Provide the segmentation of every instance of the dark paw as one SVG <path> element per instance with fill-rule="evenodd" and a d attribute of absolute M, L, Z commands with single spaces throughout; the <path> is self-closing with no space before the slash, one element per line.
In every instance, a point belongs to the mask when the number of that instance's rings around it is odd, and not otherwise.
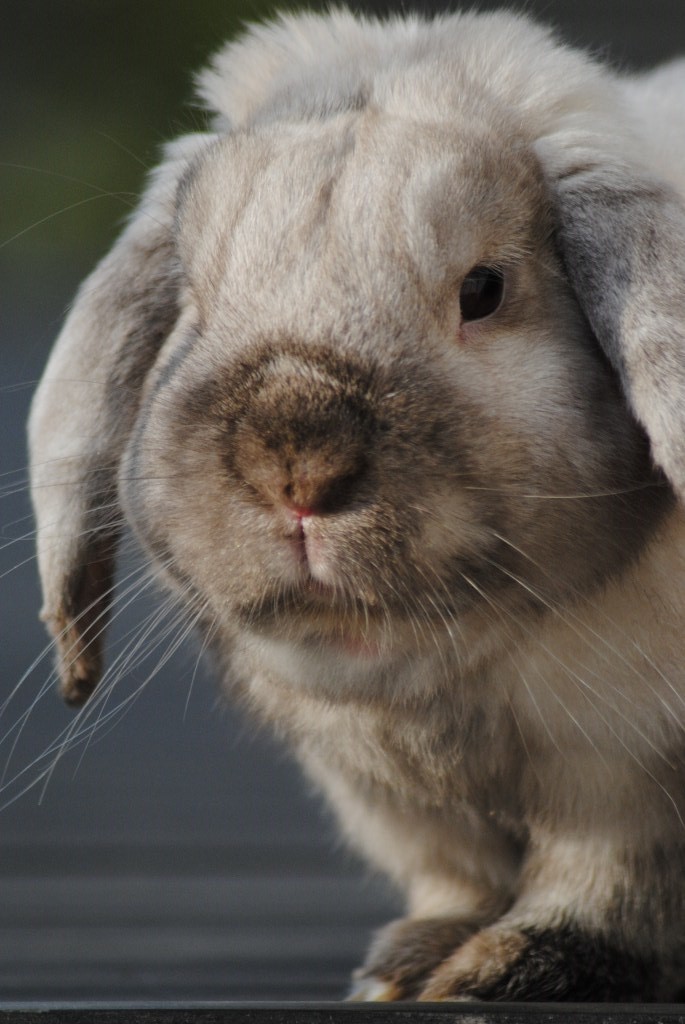
<path fill-rule="evenodd" d="M 434 970 L 474 933 L 477 926 L 459 920 L 440 918 L 401 919 L 390 924 L 377 933 L 363 967 L 356 971 L 349 999 L 384 1001 L 415 999 Z"/>
<path fill-rule="evenodd" d="M 520 931 L 493 926 L 478 933 L 438 967 L 417 997 L 422 1000 L 470 999 L 492 1001 L 565 1001 L 620 1002 L 653 1001 L 656 997 L 658 982 L 656 964 L 604 939 L 570 927 L 543 930 L 525 929 Z"/>

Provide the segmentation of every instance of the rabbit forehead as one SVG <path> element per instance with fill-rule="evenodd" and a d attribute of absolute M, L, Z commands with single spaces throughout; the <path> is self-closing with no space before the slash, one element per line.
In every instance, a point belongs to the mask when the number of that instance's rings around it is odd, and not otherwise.
<path fill-rule="evenodd" d="M 271 127 L 227 137 L 196 165 L 182 192 L 178 250 L 207 316 L 218 295 L 229 296 L 234 304 L 240 296 L 297 287 L 299 297 L 345 279 L 345 287 L 363 286 L 370 276 L 382 287 L 395 286 L 398 271 L 419 279 L 432 289 L 439 282 L 467 272 L 476 262 L 502 261 L 531 247 L 531 233 L 539 233 L 544 192 L 538 165 L 526 143 L 513 132 L 494 141 L 485 124 L 465 115 L 451 124 L 423 123 L 375 111 L 337 117 L 334 123 Z"/>

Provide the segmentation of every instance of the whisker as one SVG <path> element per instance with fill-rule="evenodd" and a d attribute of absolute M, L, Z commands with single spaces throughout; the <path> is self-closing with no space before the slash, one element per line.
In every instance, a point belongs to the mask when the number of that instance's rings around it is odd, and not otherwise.
<path fill-rule="evenodd" d="M 7 764 L 0 785 L 0 793 L 5 792 L 48 758 L 53 757 L 51 765 L 42 770 L 27 783 L 16 796 L 10 799 L 9 804 L 40 782 L 44 782 L 43 792 L 61 757 L 79 743 L 87 743 L 95 730 L 100 729 L 102 724 L 120 712 L 127 702 L 108 712 L 89 724 L 88 720 L 108 696 L 109 689 L 123 674 L 120 670 L 121 660 L 128 655 L 128 660 L 133 657 L 126 647 L 113 663 L 91 701 L 82 709 L 72 723 L 59 734 L 45 750 L 13 776 L 10 781 L 6 781 Z M 137 575 L 139 579 L 130 584 L 126 592 L 131 595 L 126 601 L 118 600 L 118 606 L 113 619 L 122 613 L 155 579 L 151 576 L 140 586 L 140 578 L 148 574 L 148 567 L 134 569 L 127 579 Z M 167 652 L 147 678 L 152 679 L 192 629 L 201 615 L 200 611 L 174 644 L 171 653 Z M 157 608 L 147 619 L 142 628 L 151 623 L 148 632 L 153 630 L 161 612 Z M 20 718 L 12 728 L 23 727 L 38 698 Z M 48 689 L 55 671 L 42 687 L 40 697 Z M 176 622 L 181 622 L 186 613 L 185 608 L 177 616 Z M 150 646 L 150 652 L 160 641 L 156 635 L 154 644 Z M 167 608 L 175 603 L 170 601 Z M 168 629 L 174 629 L 173 623 Z"/>
<path fill-rule="evenodd" d="M 195 618 L 188 622 L 142 684 L 114 708 L 105 712 L 108 701 L 121 679 L 166 640 L 186 618 L 186 608 L 176 608 L 176 614 L 167 624 L 161 635 L 158 631 L 159 625 L 176 605 L 176 601 L 170 601 L 166 606 L 153 612 L 148 618 L 147 624 L 133 646 L 125 649 L 123 659 L 114 663 L 96 691 L 96 702 L 91 699 L 84 709 L 88 713 L 83 715 L 73 738 L 73 742 L 79 741 L 84 725 L 89 733 L 74 773 L 76 773 L 96 732 L 101 735 L 104 726 L 112 719 L 118 722 L 129 710 L 146 685 L 164 666 L 193 630 L 203 611 L 198 612 Z M 86 726 L 87 719 L 97 710 L 95 721 Z M 155 633 L 151 643 L 147 642 Z"/>
<path fill-rule="evenodd" d="M 98 196 L 117 196 L 119 193 L 113 193 L 109 190 L 87 180 L 50 169 L 8 161 L 0 161 L 0 167 L 8 169 L 19 170 L 23 172 L 29 172 L 58 179 L 62 181 L 77 184 L 83 187 L 89 188 L 98 193 Z M 123 193 L 128 195 L 137 200 L 136 193 Z M 103 137 L 108 138 L 104 133 L 99 132 Z M 108 140 L 114 142 L 114 139 Z"/>
<path fill-rule="evenodd" d="M 36 557 L 35 553 L 32 554 L 21 560 L 8 569 L 0 573 L 0 581 L 22 567 L 34 561 Z"/>
<path fill-rule="evenodd" d="M 111 143 L 127 155 L 148 173 L 150 169 L 149 165 L 144 162 L 137 154 L 118 139 L 103 131 L 99 130 L 96 134 Z"/>
<path fill-rule="evenodd" d="M 218 618 L 215 616 L 205 634 L 203 638 L 201 646 L 196 658 L 194 668 L 191 677 L 184 707 L 183 720 L 185 723 L 195 683 L 200 664 L 203 656 L 208 649 L 215 634 Z"/>
<path fill-rule="evenodd" d="M 563 759 L 568 762 L 567 756 L 560 746 L 557 738 L 552 733 L 544 715 L 525 676 L 518 666 L 513 663 L 540 720 L 542 726 L 552 744 Z M 498 615 L 502 623 L 513 617 L 507 610 L 503 608 L 469 577 L 465 573 L 460 573 L 466 583 L 474 589 Z M 569 712 L 561 698 L 556 694 L 547 681 L 540 673 L 536 672 L 543 684 L 572 720 L 575 721 L 573 715 Z M 504 628 L 507 635 L 514 644 L 518 643 L 518 638 L 508 631 L 505 624 Z M 589 739 L 590 744 L 594 747 L 593 741 Z"/>
<path fill-rule="evenodd" d="M 517 618 L 517 624 L 561 669 L 564 674 L 584 689 L 586 698 L 597 714 L 620 745 L 646 776 L 651 779 L 669 801 L 676 813 L 679 822 L 685 829 L 685 824 L 677 804 L 672 795 L 627 743 L 613 725 L 599 710 L 595 702 L 589 697 L 588 692 L 599 699 L 600 695 L 591 687 L 589 683 L 575 672 L 566 664 L 526 626 Z M 636 735 L 670 768 L 674 768 L 662 750 L 629 718 L 621 713 L 619 709 L 612 706 L 612 710 L 635 731 Z M 555 689 L 548 685 L 548 689 L 551 694 L 561 705 L 603 763 L 608 764 L 602 753 L 577 718 L 566 706 Z"/>
<path fill-rule="evenodd" d="M 576 501 L 623 496 L 651 489 L 656 487 L 663 488 L 668 484 L 657 481 L 644 481 L 614 489 L 563 493 L 558 493 L 522 491 L 515 487 L 490 487 L 466 484 L 460 485 L 465 491 L 512 495 L 518 498 L 533 501 Z"/>
<path fill-rule="evenodd" d="M 6 729 L 0 740 L 0 746 L 15 732 L 15 737 L 6 759 L 4 769 L 0 778 L 0 792 L 2 792 L 11 761 L 24 728 L 37 703 L 51 689 L 58 677 L 58 668 L 54 667 L 51 671 L 36 698 L 11 726 Z M 104 618 L 104 624 L 89 640 L 97 639 L 108 626 L 145 588 L 139 586 L 140 578 L 144 578 L 148 571 L 146 567 L 137 567 L 121 583 L 131 579 L 135 580 L 119 594 L 117 611 L 112 615 L 110 609 L 106 609 L 99 614 L 91 625 L 91 629 Z M 45 656 L 52 653 L 55 640 L 51 640 L 29 667 L 0 707 L 0 718 L 4 715 L 8 707 L 30 675 Z M 99 600 L 95 600 L 74 620 L 77 622 L 97 606 Z M 107 596 L 114 591 L 114 584 L 105 595 Z M 122 599 L 133 594 L 127 602 Z"/>
<path fill-rule="evenodd" d="M 607 649 L 606 661 L 618 659 L 627 670 L 651 687 L 644 675 L 624 654 L 620 649 L 613 644 L 604 636 L 573 612 L 570 606 L 563 611 L 563 620 L 570 628 L 573 621 L 579 625 L 576 634 L 584 639 L 587 634 L 591 635 L 598 643 Z M 579 594 L 595 613 L 602 617 L 612 629 L 616 630 L 626 644 L 633 647 L 669 688 L 675 698 L 685 707 L 685 700 L 672 683 L 658 667 L 642 650 L 632 637 L 589 596 Z M 549 578 L 552 579 L 551 574 L 507 539 L 493 531 L 495 536 L 533 564 Z M 677 723 L 681 722 L 669 705 L 665 704 Z M 523 586 L 522 582 L 512 575 L 513 578 Z M 552 608 L 557 614 L 561 615 L 560 611 Z M 503 571 L 503 567 L 497 566 Z"/>
<path fill-rule="evenodd" d="M 27 381 L 19 381 L 5 384 L 0 386 L 0 394 L 11 394 L 32 389 L 38 384 L 39 380 L 38 378 Z M 0 478 L 7 474 L 4 472 L 0 473 Z"/>
<path fill-rule="evenodd" d="M 0 242 L 0 250 L 11 244 L 38 227 L 58 217 L 75 209 L 104 198 L 116 198 L 126 202 L 132 209 L 135 207 L 134 196 L 130 193 L 110 193 L 104 192 L 93 196 L 89 196 L 74 202 L 37 220 L 8 238 Z"/>

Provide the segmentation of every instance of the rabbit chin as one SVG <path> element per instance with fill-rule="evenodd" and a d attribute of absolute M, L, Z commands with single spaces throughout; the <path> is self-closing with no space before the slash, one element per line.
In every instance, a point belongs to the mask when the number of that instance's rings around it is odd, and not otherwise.
<path fill-rule="evenodd" d="M 236 658 L 238 673 L 249 680 L 249 688 L 255 695 L 265 687 L 268 691 L 275 683 L 306 691 L 337 703 L 349 700 L 365 703 L 393 698 L 414 696 L 432 689 L 436 675 L 435 664 L 439 659 L 435 651 L 411 652 L 401 647 L 364 640 L 355 636 L 322 639 L 318 641 L 298 642 L 252 633 L 242 635 Z"/>

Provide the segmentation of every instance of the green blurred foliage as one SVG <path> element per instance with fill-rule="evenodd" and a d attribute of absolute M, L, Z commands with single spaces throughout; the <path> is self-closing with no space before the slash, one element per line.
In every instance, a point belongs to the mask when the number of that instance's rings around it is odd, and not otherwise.
<path fill-rule="evenodd" d="M 109 244 L 140 188 L 145 170 L 156 162 L 159 144 L 185 130 L 194 130 L 204 124 L 204 113 L 193 104 L 193 75 L 226 39 L 236 34 L 243 23 L 261 19 L 279 9 L 327 6 L 326 0 L 0 0 L 0 81 L 3 99 L 0 111 L 0 271 L 16 280 L 16 268 L 28 263 L 42 272 L 54 273 L 55 261 L 62 257 L 85 271 Z M 376 13 L 416 9 L 426 12 L 461 6 L 485 9 L 504 6 L 523 9 L 558 27 L 566 38 L 624 63 L 650 63 L 685 48 L 685 0 L 655 0 L 648 5 L 636 0 L 464 0 L 350 0 L 353 7 Z"/>
<path fill-rule="evenodd" d="M 186 130 L 194 130 L 204 125 L 204 113 L 193 104 L 193 75 L 213 52 L 245 22 L 260 19 L 274 10 L 269 0 L 4 0 L 0 49 L 0 78 L 3 90 L 0 179 L 0 266 L 13 267 L 33 260 L 43 264 L 61 258 L 87 264 L 107 247 L 140 188 L 146 169 L 155 163 L 161 142 Z"/>

